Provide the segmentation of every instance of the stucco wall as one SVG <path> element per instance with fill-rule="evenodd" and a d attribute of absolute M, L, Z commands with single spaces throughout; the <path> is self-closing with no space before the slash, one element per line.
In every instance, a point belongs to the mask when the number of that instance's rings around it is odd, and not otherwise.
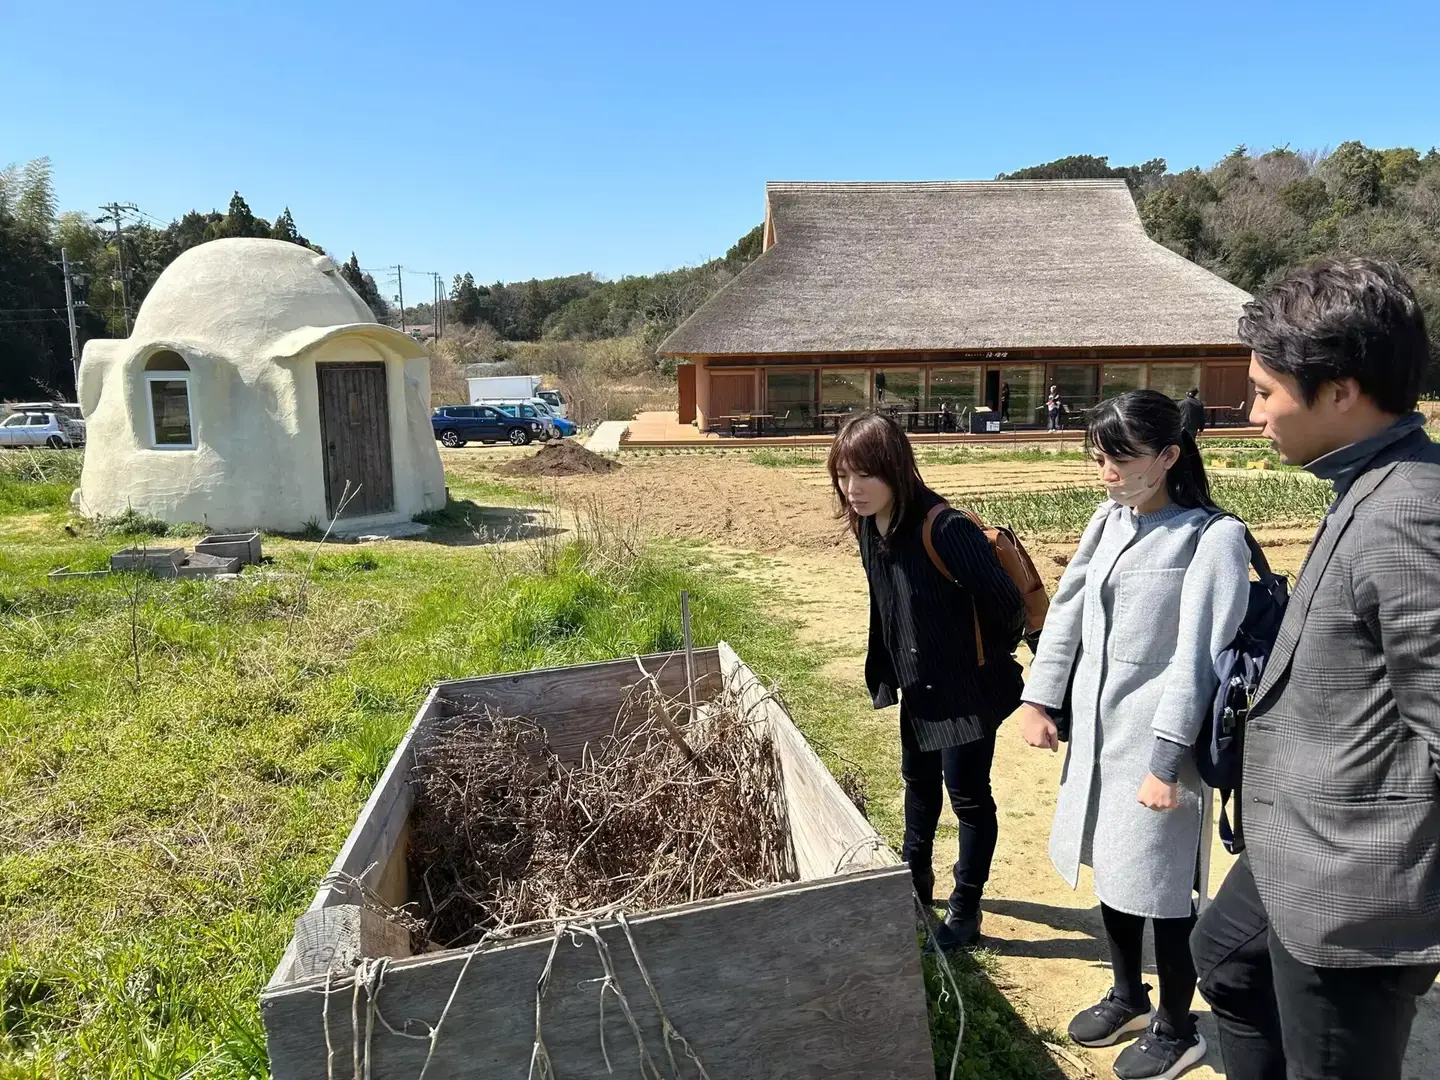
<path fill-rule="evenodd" d="M 429 423 L 428 396 L 428 368 L 424 359 L 401 359 L 374 342 L 343 334 L 294 359 L 242 368 L 190 346 L 175 347 L 190 366 L 191 413 L 195 450 L 151 448 L 144 366 L 158 348 L 146 348 L 91 375 L 93 408 L 87 408 L 88 448 L 80 489 L 80 509 L 87 514 L 117 515 L 128 507 L 171 523 L 193 520 L 215 530 L 253 528 L 297 532 L 312 521 L 329 524 L 325 495 L 316 364 L 327 362 L 385 362 L 395 502 L 392 513 L 364 521 L 408 520 L 414 514 L 444 505 L 444 475 Z"/>

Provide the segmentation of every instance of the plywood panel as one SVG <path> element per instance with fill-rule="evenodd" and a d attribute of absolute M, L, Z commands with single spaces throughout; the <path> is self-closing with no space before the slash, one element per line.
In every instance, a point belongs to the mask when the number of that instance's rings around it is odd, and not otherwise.
<path fill-rule="evenodd" d="M 838 785 L 777 701 L 731 648 L 723 641 L 718 648 L 723 678 L 740 699 L 750 716 L 765 717 L 780 761 L 783 795 L 797 872 L 801 880 L 817 880 L 850 870 L 891 866 L 900 862 Z"/>
<path fill-rule="evenodd" d="M 634 919 L 633 934 L 667 1016 L 716 1080 L 903 1080 L 934 1076 L 908 871 L 898 867 L 692 905 Z M 552 948 L 549 936 L 477 952 L 441 1030 L 427 1078 L 524 1077 L 529 1071 L 535 1027 L 535 986 Z M 541 1016 L 555 1075 L 573 1080 L 609 1076 L 601 1051 L 600 968 L 592 942 L 559 946 Z M 313 980 L 265 993 L 262 1008 L 275 1080 L 321 1080 L 327 1075 L 323 980 Z M 378 1005 L 391 1026 L 400 1029 L 408 1020 L 436 1023 L 455 987 L 467 954 L 461 951 L 396 962 L 386 971 Z M 602 926 L 620 989 L 626 994 L 652 1054 L 669 1077 L 658 1016 L 619 926 Z M 371 1041 L 372 1080 L 414 1080 L 427 1053 L 428 1042 L 391 1036 L 377 1021 Z M 617 1076 L 638 1075 L 636 1043 L 611 995 L 604 1011 L 604 1038 Z M 337 1049 L 336 1076 L 351 1069 L 350 989 L 348 984 L 331 996 L 330 1041 Z M 699 1075 L 688 1062 L 680 1075 Z"/>

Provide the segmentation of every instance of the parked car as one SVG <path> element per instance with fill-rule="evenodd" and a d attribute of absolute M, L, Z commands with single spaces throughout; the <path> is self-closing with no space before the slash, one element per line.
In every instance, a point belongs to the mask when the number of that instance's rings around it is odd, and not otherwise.
<path fill-rule="evenodd" d="M 504 409 L 518 408 L 519 415 L 527 419 L 537 419 L 545 426 L 544 438 L 560 437 L 554 422 L 556 418 L 547 403 L 537 398 L 521 399 L 489 398 L 480 403 L 492 407 Z"/>
<path fill-rule="evenodd" d="M 555 432 L 555 437 L 562 438 L 575 434 L 577 426 L 566 418 L 552 414 L 547 417 Z M 531 411 L 531 406 L 515 404 L 500 404 L 495 406 L 510 415 L 515 416 L 518 410 Z"/>
<path fill-rule="evenodd" d="M 41 447 L 62 448 L 83 446 L 85 442 L 85 425 L 83 420 L 73 419 L 62 411 L 15 411 L 0 421 L 0 447 Z"/>
<path fill-rule="evenodd" d="M 517 446 L 523 446 L 538 438 L 544 438 L 546 431 L 544 423 L 539 419 L 510 416 L 493 407 L 472 405 L 468 406 L 442 406 L 432 412 L 432 428 L 436 438 L 448 447 L 462 447 L 468 442 L 494 443 L 504 441 Z"/>

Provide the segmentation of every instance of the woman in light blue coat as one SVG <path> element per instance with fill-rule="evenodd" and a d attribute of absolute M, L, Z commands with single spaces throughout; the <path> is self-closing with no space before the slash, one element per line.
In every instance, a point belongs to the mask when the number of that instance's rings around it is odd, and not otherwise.
<path fill-rule="evenodd" d="M 1202 832 L 1201 785 L 1190 750 L 1215 692 L 1214 658 L 1233 640 L 1245 613 L 1248 596 L 1248 554 L 1243 523 L 1218 515 L 1194 438 L 1183 430 L 1178 405 L 1159 392 L 1139 389 L 1109 400 L 1092 412 L 1085 437 L 1109 496 L 1093 517 L 1055 595 L 1024 694 L 1021 729 L 1030 745 L 1058 749 L 1055 717 L 1069 706 L 1069 746 L 1050 839 L 1050 858 L 1058 871 L 1074 888 L 1081 863 L 1093 867 L 1116 983 L 1102 1001 L 1074 1017 L 1069 1034 L 1082 1045 L 1108 1046 L 1130 1031 L 1145 1034 L 1116 1060 L 1115 1073 L 1123 1080 L 1176 1077 L 1203 1058 L 1206 1050 L 1189 1010 L 1197 980 L 1187 943 L 1194 920 L 1192 893 Z M 1141 980 L 1141 947 L 1146 919 L 1153 921 L 1161 1007 L 1152 1015 L 1148 988 Z"/>

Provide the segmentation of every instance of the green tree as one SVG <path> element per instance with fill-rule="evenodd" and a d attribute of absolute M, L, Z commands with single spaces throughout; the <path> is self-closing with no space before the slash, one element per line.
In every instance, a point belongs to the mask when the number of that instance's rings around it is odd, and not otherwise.
<path fill-rule="evenodd" d="M 297 244 L 303 244 L 304 242 L 299 234 L 288 205 L 276 219 L 270 231 L 271 238 Z"/>
<path fill-rule="evenodd" d="M 255 237 L 269 235 L 269 225 L 262 226 L 262 219 L 257 219 L 240 193 L 237 191 L 232 195 L 227 212 L 223 218 L 213 226 L 213 238 Z"/>
<path fill-rule="evenodd" d="M 454 278 L 450 298 L 451 302 L 450 315 L 459 323 L 466 326 L 474 326 L 482 321 L 481 292 L 476 286 L 472 274 L 468 272 L 462 276 L 457 274 Z"/>
<path fill-rule="evenodd" d="M 340 265 L 341 276 L 356 292 L 371 310 L 377 320 L 384 322 L 389 317 L 389 306 L 380 293 L 373 276 L 365 272 L 359 267 L 357 255 L 353 251 L 350 259 Z"/>
<path fill-rule="evenodd" d="M 1278 191 L 1278 200 L 1289 210 L 1310 225 L 1324 216 L 1330 205 L 1331 199 L 1325 182 L 1318 177 L 1312 176 L 1307 178 L 1290 182 Z"/>
<path fill-rule="evenodd" d="M 1384 195 L 1393 196 L 1401 190 L 1416 182 L 1421 175 L 1421 159 L 1418 151 L 1412 148 L 1394 148 L 1380 152 L 1381 189 Z"/>
<path fill-rule="evenodd" d="M 724 262 L 740 267 L 747 265 L 762 253 L 763 245 L 763 233 L 764 227 L 763 224 L 756 226 L 737 241 L 726 253 Z"/>
<path fill-rule="evenodd" d="M 1027 180 L 1124 179 L 1135 195 L 1150 190 L 1162 180 L 1167 171 L 1167 164 L 1164 158 L 1152 159 L 1139 166 L 1110 166 L 1108 157 L 1088 155 L 1073 155 L 1044 164 L 997 175 L 996 180 Z"/>
<path fill-rule="evenodd" d="M 1358 141 L 1347 141 L 1339 145 L 1334 152 L 1320 164 L 1319 169 L 1328 189 L 1337 202 L 1342 200 L 1355 210 L 1379 201 L 1383 188 L 1383 158 L 1380 152 L 1370 149 Z"/>
<path fill-rule="evenodd" d="M 1150 237 L 1189 258 L 1193 256 L 1203 231 L 1204 221 L 1201 210 L 1174 188 L 1154 190 L 1144 197 L 1138 205 L 1141 219 Z"/>

